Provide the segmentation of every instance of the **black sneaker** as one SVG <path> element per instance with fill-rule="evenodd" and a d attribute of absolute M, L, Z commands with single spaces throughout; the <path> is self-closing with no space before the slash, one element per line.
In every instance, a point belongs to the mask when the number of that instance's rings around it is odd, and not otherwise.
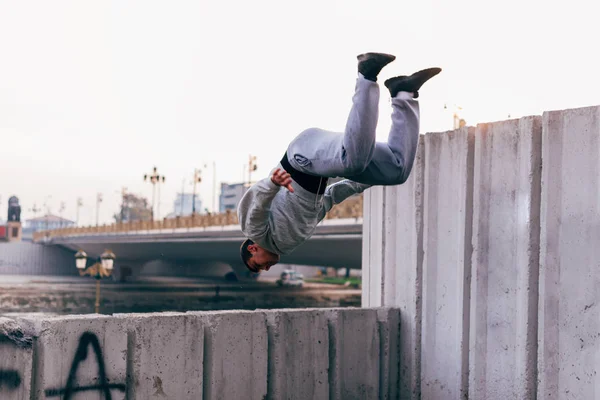
<path fill-rule="evenodd" d="M 425 82 L 441 72 L 441 68 L 431 68 L 419 71 L 409 76 L 399 76 L 391 78 L 385 81 L 385 86 L 389 89 L 391 97 L 394 97 L 401 91 L 413 93 L 415 99 L 419 97 L 418 91 Z"/>
<path fill-rule="evenodd" d="M 358 71 L 367 79 L 376 82 L 377 80 L 377 76 L 384 66 L 395 60 L 396 57 L 392 55 L 383 53 L 365 53 L 357 56 L 358 61 Z"/>

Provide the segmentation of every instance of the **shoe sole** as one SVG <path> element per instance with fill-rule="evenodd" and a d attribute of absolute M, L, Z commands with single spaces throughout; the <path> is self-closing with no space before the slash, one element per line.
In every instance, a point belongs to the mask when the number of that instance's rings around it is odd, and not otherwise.
<path fill-rule="evenodd" d="M 363 61 L 369 59 L 377 59 L 381 61 L 387 61 L 387 63 L 394 61 L 397 58 L 393 55 L 384 53 L 380 53 L 368 52 L 370 53 L 366 53 L 358 55 L 357 58 L 358 61 Z"/>

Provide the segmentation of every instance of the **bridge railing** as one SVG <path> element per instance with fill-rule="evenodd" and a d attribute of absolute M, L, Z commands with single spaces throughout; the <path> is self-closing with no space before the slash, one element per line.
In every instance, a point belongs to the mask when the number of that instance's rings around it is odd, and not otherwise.
<path fill-rule="evenodd" d="M 155 231 L 180 229 L 203 228 L 221 226 L 235 225 L 239 224 L 237 213 L 228 210 L 224 213 L 212 214 L 196 214 L 188 216 L 171 218 L 167 219 L 150 221 L 135 221 L 123 223 L 119 222 L 108 225 L 63 228 L 53 230 L 33 232 L 33 242 L 43 241 L 55 237 L 78 236 L 98 234 L 123 233 L 141 231 Z M 363 195 L 361 194 L 350 198 L 332 208 L 325 219 L 361 218 L 363 214 Z"/>

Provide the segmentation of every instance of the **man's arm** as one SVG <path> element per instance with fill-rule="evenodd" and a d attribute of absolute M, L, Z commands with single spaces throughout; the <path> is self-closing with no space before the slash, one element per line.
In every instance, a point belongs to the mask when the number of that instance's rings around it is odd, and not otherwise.
<path fill-rule="evenodd" d="M 272 201 L 282 185 L 292 191 L 291 184 L 291 179 L 287 173 L 277 168 L 270 177 L 259 181 L 251 187 L 247 191 L 242 198 L 238 206 L 238 216 L 242 231 L 248 238 L 256 238 L 263 237 L 268 230 L 269 211 Z"/>
<path fill-rule="evenodd" d="M 248 237 L 252 238 L 261 237 L 265 234 L 268 229 L 268 216 L 271 203 L 280 188 L 269 177 L 259 181 L 249 188 L 240 201 L 238 208 L 238 217 L 241 227 L 242 232 Z"/>
<path fill-rule="evenodd" d="M 363 184 L 346 179 L 343 180 L 328 186 L 325 191 L 323 201 L 324 206 L 319 213 L 319 221 L 323 219 L 333 206 L 342 202 L 349 197 L 355 194 L 358 194 L 371 187 L 371 185 Z"/>

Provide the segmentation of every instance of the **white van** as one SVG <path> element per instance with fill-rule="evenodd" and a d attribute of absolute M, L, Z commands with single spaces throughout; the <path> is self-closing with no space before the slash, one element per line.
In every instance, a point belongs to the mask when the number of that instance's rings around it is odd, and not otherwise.
<path fill-rule="evenodd" d="M 296 286 L 300 287 L 303 286 L 303 275 L 293 270 L 284 270 L 281 274 L 279 279 L 275 282 L 280 286 Z"/>

